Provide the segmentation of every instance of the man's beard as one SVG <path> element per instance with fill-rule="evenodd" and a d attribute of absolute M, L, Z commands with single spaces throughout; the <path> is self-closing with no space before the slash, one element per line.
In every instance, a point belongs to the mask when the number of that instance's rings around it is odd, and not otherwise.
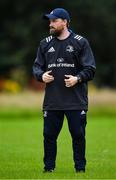
<path fill-rule="evenodd" d="M 56 37 L 60 36 L 63 30 L 64 29 L 56 29 L 52 27 L 51 29 L 50 27 L 50 35 L 52 35 Z"/>

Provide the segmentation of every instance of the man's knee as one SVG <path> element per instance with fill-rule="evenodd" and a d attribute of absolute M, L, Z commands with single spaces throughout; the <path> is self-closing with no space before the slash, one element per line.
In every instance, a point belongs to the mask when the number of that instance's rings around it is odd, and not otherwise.
<path fill-rule="evenodd" d="M 56 140 L 57 138 L 57 136 L 55 132 L 52 132 L 46 129 L 45 128 L 43 133 L 44 139 L 49 140 Z"/>
<path fill-rule="evenodd" d="M 81 127 L 76 131 L 71 133 L 72 138 L 75 139 L 81 140 L 85 139 L 85 133 L 83 128 Z"/>

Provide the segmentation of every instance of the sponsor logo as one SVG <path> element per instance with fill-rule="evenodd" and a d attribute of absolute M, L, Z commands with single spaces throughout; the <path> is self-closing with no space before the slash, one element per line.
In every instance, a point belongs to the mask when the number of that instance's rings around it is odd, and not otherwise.
<path fill-rule="evenodd" d="M 47 43 L 51 41 L 53 37 L 51 36 L 50 36 L 46 38 L 46 41 Z"/>
<path fill-rule="evenodd" d="M 50 52 L 55 52 L 55 51 L 54 47 L 52 47 L 47 51 Z"/>
<path fill-rule="evenodd" d="M 53 10 L 52 12 L 49 14 L 53 14 Z"/>
<path fill-rule="evenodd" d="M 61 63 L 65 61 L 64 60 L 63 58 L 59 58 L 58 57 L 57 62 Z"/>
<path fill-rule="evenodd" d="M 69 45 L 66 47 L 66 51 L 71 52 L 75 51 L 74 50 L 73 46 Z"/>
<path fill-rule="evenodd" d="M 73 38 L 80 40 L 82 39 L 82 36 L 77 35 Z"/>
<path fill-rule="evenodd" d="M 81 115 L 87 114 L 86 113 L 83 109 L 81 112 Z"/>
<path fill-rule="evenodd" d="M 70 68 L 68 67 L 74 68 L 76 66 L 74 64 L 62 63 L 57 63 L 59 64 L 54 63 L 52 64 L 48 64 L 48 68 L 58 67 L 59 69 L 59 67 L 64 68 L 62 67 Z"/>
<path fill-rule="evenodd" d="M 43 116 L 46 117 L 47 117 L 47 111 L 44 111 L 44 112 Z"/>

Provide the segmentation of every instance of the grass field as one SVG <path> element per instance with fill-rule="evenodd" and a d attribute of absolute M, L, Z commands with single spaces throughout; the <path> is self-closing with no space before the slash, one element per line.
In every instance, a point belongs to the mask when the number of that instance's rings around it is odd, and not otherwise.
<path fill-rule="evenodd" d="M 65 119 L 62 131 L 58 139 L 58 143 L 57 166 L 55 172 L 51 174 L 43 174 L 43 137 L 42 133 L 43 129 L 42 113 L 37 108 L 24 108 L 13 106 L 12 107 L 8 106 L 7 108 L 0 106 L 0 179 L 116 179 L 116 122 L 116 106 L 110 106 L 106 105 L 91 107 L 88 116 L 88 120 L 86 132 L 87 142 L 87 149 L 86 153 L 87 161 L 87 168 L 85 174 L 76 174 L 73 167 L 72 150 L 71 139 L 70 135 L 68 131 L 66 119 Z"/>

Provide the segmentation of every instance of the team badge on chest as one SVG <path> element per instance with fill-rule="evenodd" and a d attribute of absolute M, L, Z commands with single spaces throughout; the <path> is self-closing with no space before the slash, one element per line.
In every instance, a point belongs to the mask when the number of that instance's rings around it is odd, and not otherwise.
<path fill-rule="evenodd" d="M 73 46 L 69 45 L 66 47 L 66 51 L 69 52 L 73 52 L 74 50 Z"/>

